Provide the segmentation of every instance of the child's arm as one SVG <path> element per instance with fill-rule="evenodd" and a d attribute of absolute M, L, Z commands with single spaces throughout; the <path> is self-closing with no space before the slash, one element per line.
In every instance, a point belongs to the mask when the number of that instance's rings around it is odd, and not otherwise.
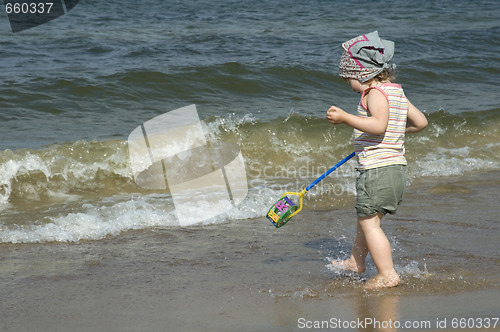
<path fill-rule="evenodd" d="M 427 126 L 428 122 L 424 114 L 417 108 L 408 100 L 409 106 L 409 110 L 407 116 L 406 133 L 414 133 L 418 132 L 422 130 Z"/>
<path fill-rule="evenodd" d="M 379 90 L 371 90 L 366 96 L 366 105 L 371 116 L 367 117 L 362 117 L 350 114 L 335 106 L 331 106 L 327 113 L 327 119 L 333 124 L 337 124 L 344 123 L 350 126 L 366 133 L 378 135 L 378 134 L 383 135 L 387 128 L 389 117 L 389 106 L 386 98 Z"/>

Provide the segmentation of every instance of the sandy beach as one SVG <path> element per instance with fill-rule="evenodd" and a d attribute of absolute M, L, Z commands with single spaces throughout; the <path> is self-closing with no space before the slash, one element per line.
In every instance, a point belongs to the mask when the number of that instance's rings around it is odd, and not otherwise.
<path fill-rule="evenodd" d="M 397 268 L 402 277 L 402 284 L 394 289 L 372 292 L 362 291 L 362 282 L 375 272 L 372 265 L 362 276 L 347 275 L 328 266 L 328 257 L 342 257 L 348 254 L 354 230 L 354 212 L 350 209 L 327 211 L 305 211 L 277 230 L 264 218 L 251 219 L 224 224 L 184 228 L 156 228 L 128 232 L 99 241 L 82 241 L 78 243 L 0 244 L 0 306 L 2 331 L 220 331 L 391 330 L 390 321 L 437 330 L 451 329 L 458 319 L 473 318 L 485 324 L 485 319 L 499 317 L 500 274 L 497 244 L 499 207 L 495 203 L 499 194 L 498 172 L 489 172 L 463 177 L 447 178 L 442 182 L 421 179 L 408 188 L 405 202 L 399 212 L 385 221 L 385 229 L 391 239 Z"/>

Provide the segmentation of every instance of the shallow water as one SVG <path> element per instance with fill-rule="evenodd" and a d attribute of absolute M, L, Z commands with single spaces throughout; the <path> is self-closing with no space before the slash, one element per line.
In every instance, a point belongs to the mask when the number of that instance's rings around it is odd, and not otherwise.
<path fill-rule="evenodd" d="M 62 331 L 69 328 L 75 331 L 106 328 L 110 331 L 143 329 L 158 331 L 174 327 L 184 330 L 231 330 L 252 331 L 266 329 L 276 331 L 299 331 L 302 320 L 334 322 L 376 319 L 382 322 L 395 321 L 427 324 L 436 330 L 438 322 L 446 320 L 451 331 L 451 319 L 459 317 L 494 317 L 498 312 L 500 273 L 496 249 L 498 226 L 492 215 L 481 222 L 467 217 L 467 210 L 489 196 L 480 194 L 447 193 L 438 200 L 430 193 L 435 186 L 446 184 L 433 182 L 413 184 L 398 214 L 383 220 L 383 227 L 391 241 L 396 268 L 402 278 L 401 284 L 395 288 L 373 292 L 363 291 L 363 281 L 377 273 L 369 260 L 367 272 L 359 275 L 332 270 L 328 258 L 344 258 L 349 254 L 355 230 L 355 215 L 351 208 L 336 209 L 327 211 L 303 211 L 278 230 L 264 217 L 229 222 L 221 224 L 176 228 L 162 226 L 126 232 L 97 241 L 80 241 L 76 243 L 0 244 L 1 309 L 6 314 L 1 324 L 6 327 Z M 454 179 L 463 186 L 476 190 L 477 183 L 497 178 L 497 173 Z M 455 211 L 440 209 L 457 199 L 464 200 Z M 30 311 L 30 319 L 19 319 L 22 310 Z M 422 201 L 428 203 L 425 213 L 421 207 Z"/>
<path fill-rule="evenodd" d="M 287 296 L 305 289 L 315 290 L 318 296 L 349 294 L 359 288 L 363 281 L 377 272 L 369 259 L 366 273 L 356 276 L 337 271 L 329 264 L 329 259 L 345 258 L 349 255 L 355 231 L 355 213 L 351 207 L 322 211 L 303 211 L 281 228 L 276 229 L 264 217 L 239 220 L 219 224 L 181 228 L 160 226 L 108 236 L 103 240 L 106 253 L 100 251 L 99 241 L 80 241 L 74 244 L 34 244 L 26 248 L 45 248 L 21 265 L 14 253 L 31 250 L 18 245 L 2 244 L 4 274 L 14 273 L 28 279 L 50 271 L 64 277 L 64 271 L 75 271 L 88 265 L 115 264 L 123 259 L 142 261 L 161 262 L 177 282 L 188 282 L 190 273 L 199 277 L 207 268 L 218 275 L 228 269 L 232 272 L 222 284 L 237 286 L 243 279 L 246 286 L 257 290 L 270 290 L 273 296 Z M 396 267 L 404 282 L 393 293 L 406 295 L 419 294 L 452 294 L 463 290 L 498 286 L 500 275 L 497 242 L 498 226 L 495 201 L 498 197 L 498 172 L 476 174 L 472 177 L 448 178 L 441 182 L 421 181 L 409 188 L 403 204 L 396 215 L 384 218 L 383 227 L 391 242 Z M 470 193 L 457 192 L 434 195 L 431 190 L 437 186 L 452 183 L 470 188 Z M 71 266 L 55 268 L 53 264 L 59 259 Z M 67 259 L 66 254 L 76 260 Z"/>

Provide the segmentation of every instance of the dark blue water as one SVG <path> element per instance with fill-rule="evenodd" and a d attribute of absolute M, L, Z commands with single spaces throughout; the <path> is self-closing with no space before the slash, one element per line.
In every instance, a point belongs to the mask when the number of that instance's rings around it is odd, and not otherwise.
<path fill-rule="evenodd" d="M 359 5 L 338 1 L 199 1 L 193 2 L 148 0 L 144 1 L 82 1 L 67 14 L 48 23 L 19 33 L 12 33 L 5 13 L 0 21 L 0 68 L 2 75 L 0 86 L 0 148 L 34 148 L 48 144 L 96 139 L 125 138 L 133 128 L 156 115 L 195 103 L 202 118 L 233 113 L 239 116 L 250 114 L 265 121 L 288 115 L 292 111 L 305 116 L 323 117 L 329 105 L 334 104 L 353 110 L 358 98 L 337 76 L 342 41 L 377 29 L 382 37 L 396 41 L 395 61 L 399 69 L 399 79 L 413 103 L 423 110 L 433 112 L 443 109 L 450 113 L 496 110 L 498 103 L 491 88 L 496 85 L 500 67 L 499 58 L 500 10 L 496 1 L 450 1 L 428 2 L 402 1 L 373 1 Z"/>

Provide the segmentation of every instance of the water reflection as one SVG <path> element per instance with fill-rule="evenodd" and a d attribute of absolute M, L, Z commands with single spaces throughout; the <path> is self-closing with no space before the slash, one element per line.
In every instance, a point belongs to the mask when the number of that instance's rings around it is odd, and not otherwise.
<path fill-rule="evenodd" d="M 356 302 L 355 306 L 357 311 L 357 316 L 359 320 L 358 329 L 360 331 L 382 331 L 386 332 L 397 331 L 400 323 L 400 300 L 399 296 L 393 295 L 376 295 L 372 296 L 361 296 L 356 298 L 355 302 Z"/>

